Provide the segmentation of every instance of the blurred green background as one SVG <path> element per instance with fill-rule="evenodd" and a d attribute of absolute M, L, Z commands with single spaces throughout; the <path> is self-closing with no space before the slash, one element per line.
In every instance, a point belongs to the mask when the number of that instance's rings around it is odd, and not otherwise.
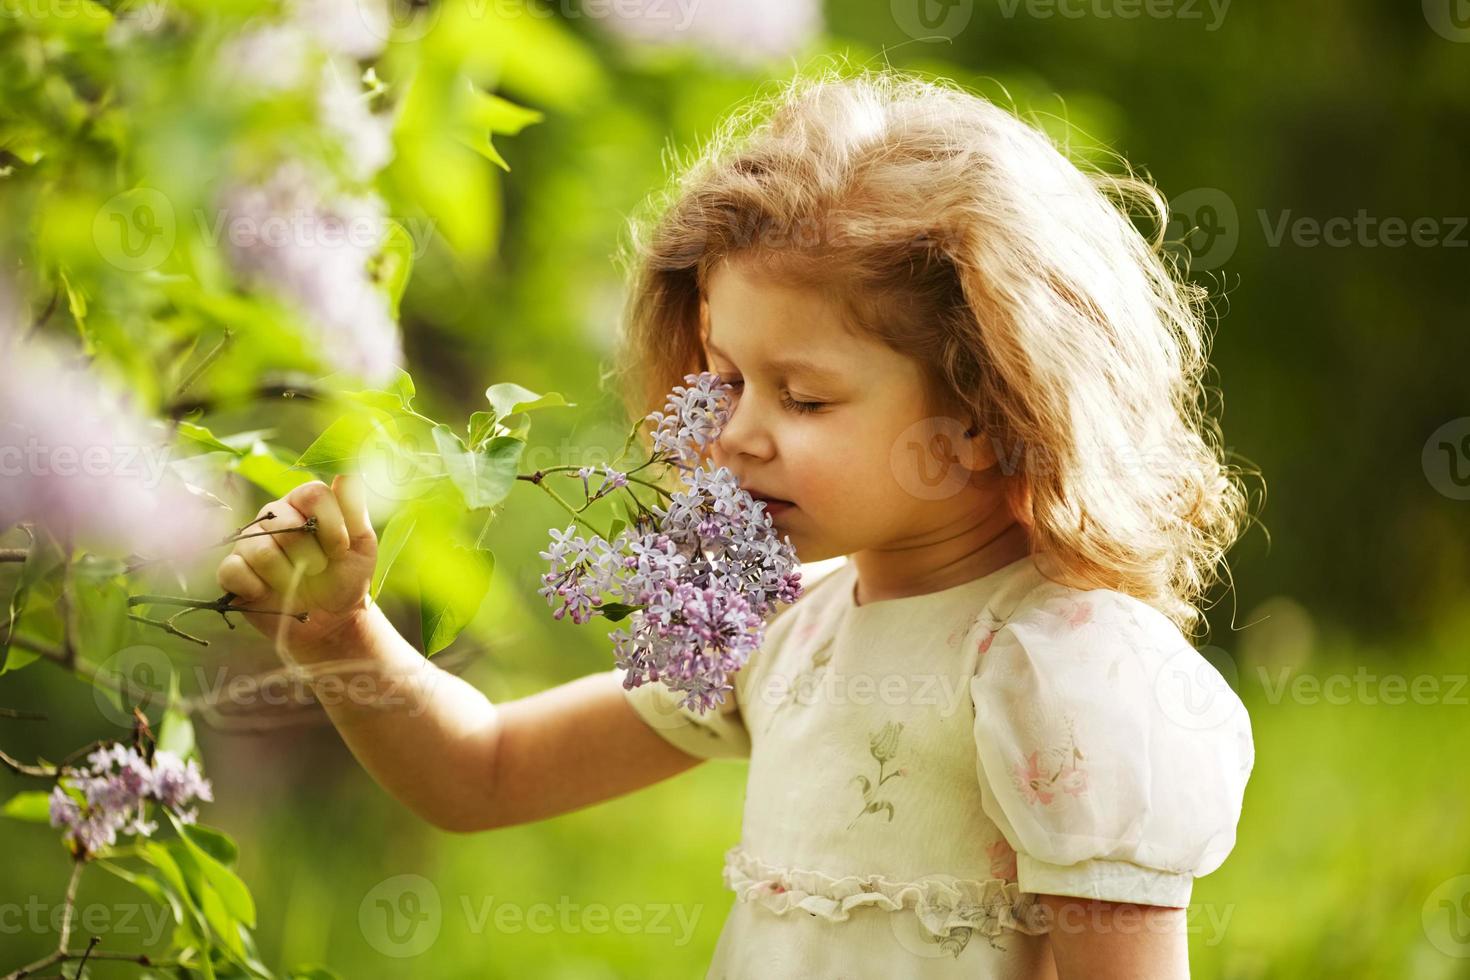
<path fill-rule="evenodd" d="M 601 379 L 609 361 L 624 285 L 614 257 L 629 217 L 666 178 L 671 154 L 696 145 L 728 110 L 794 72 L 835 63 L 906 68 L 949 78 L 1014 104 L 1088 155 L 1113 150 L 1154 179 L 1175 207 L 1169 233 L 1216 295 L 1220 322 L 1213 349 L 1226 444 L 1265 475 L 1260 521 L 1231 555 L 1231 585 L 1214 596 L 1208 652 L 1251 709 L 1258 756 L 1234 855 L 1195 887 L 1191 955 L 1197 977 L 1470 977 L 1470 783 L 1458 763 L 1470 754 L 1466 677 L 1470 566 L 1470 350 L 1465 287 L 1470 266 L 1470 18 L 1462 0 L 1401 4 L 1254 3 L 826 1 L 804 23 L 794 4 L 728 2 L 705 42 L 692 30 L 675 45 L 626 45 L 612 36 L 607 4 L 543 6 L 536 39 L 505 42 L 481 73 L 501 73 L 496 91 L 545 117 L 497 145 L 510 170 L 434 170 L 417 180 L 465 181 L 467 237 L 485 232 L 483 247 L 445 247 L 447 212 L 435 214 L 401 309 L 408 365 L 433 416 L 467 415 L 494 381 L 562 392 L 580 407 L 537 419 L 531 465 L 603 463 L 618 446 L 626 423 Z M 464 837 L 433 832 L 375 787 L 329 726 L 305 724 L 257 734 L 199 731 L 217 799 L 205 817 L 241 841 L 240 870 L 262 910 L 257 935 L 267 963 L 327 962 L 347 977 L 701 977 L 734 896 L 720 885 L 721 854 L 738 839 L 744 765 L 716 761 L 635 795 L 535 825 Z M 463 638 L 458 668 L 494 701 L 510 700 L 612 665 L 602 631 L 554 621 L 535 592 L 546 528 L 565 520 L 529 486 L 491 533 L 498 563 L 489 598 Z M 43 665 L 0 679 L 0 704 L 44 706 L 54 725 L 0 720 L 0 741 L 12 755 L 58 757 L 107 731 L 87 686 Z M 5 825 L 0 968 L 38 957 L 52 940 L 17 924 L 26 902 L 55 903 L 67 865 L 49 827 Z M 359 921 L 401 874 L 426 877 L 441 900 L 435 939 L 411 957 Z M 460 57 L 495 33 L 489 16 L 470 39 L 440 37 L 485 3 L 439 17 L 436 3 L 419 12 L 423 57 Z M 210 422 L 216 432 L 282 424 L 301 449 L 328 417 L 274 406 L 242 408 Z M 178 651 L 186 662 L 270 665 L 268 645 L 215 630 L 216 648 Z M 136 897 L 100 875 L 83 888 L 82 902 L 113 916 Z M 499 905 L 550 908 L 546 920 L 496 920 Z M 181 119 L 174 137 L 208 143 L 209 127 Z M 1431 680 L 1396 700 L 1390 678 Z M 411 638 L 417 612 L 388 606 Z M 614 912 L 626 903 L 639 927 L 618 929 Z M 1420 221 L 1419 242 L 1391 230 Z M 416 179 L 396 162 L 387 181 Z M 0 772 L 5 796 L 22 781 Z"/>

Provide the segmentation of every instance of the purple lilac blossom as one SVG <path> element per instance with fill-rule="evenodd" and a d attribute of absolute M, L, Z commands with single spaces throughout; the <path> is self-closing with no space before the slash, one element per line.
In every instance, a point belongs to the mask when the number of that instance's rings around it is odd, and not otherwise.
<path fill-rule="evenodd" d="M 301 311 L 323 358 L 373 385 L 386 384 L 404 360 L 401 341 L 386 294 L 373 281 L 368 264 L 382 246 L 388 223 L 383 203 L 376 195 L 327 195 L 322 189 L 325 179 L 296 160 L 282 164 L 263 183 L 234 185 L 223 193 L 220 206 L 227 219 L 227 247 L 233 268 L 246 284 L 275 293 Z"/>
<path fill-rule="evenodd" d="M 693 468 L 701 450 L 715 440 L 729 416 L 725 386 L 710 372 L 685 376 L 686 386 L 676 386 L 664 411 L 650 414 L 657 453 L 666 451 L 687 489 L 672 495 L 667 507 L 653 505 L 634 528 L 622 531 L 611 544 L 595 533 L 590 539 L 576 535 L 576 525 L 552 532 L 552 546 L 540 556 L 552 563 L 540 593 L 555 607 L 555 619 L 570 613 L 573 623 L 588 622 L 610 598 L 633 608 L 627 628 L 612 631 L 617 666 L 625 670 L 624 687 L 630 689 L 656 680 L 684 696 L 682 705 L 704 712 L 724 701 L 731 674 L 743 667 L 764 636 L 765 623 L 778 603 L 791 603 L 801 596 L 800 574 L 790 539 L 778 539 L 764 504 L 740 489 L 729 468 Z M 609 469 L 609 483 L 620 475 Z"/>
<path fill-rule="evenodd" d="M 77 546 L 104 552 L 129 550 L 150 554 L 184 554 L 206 548 L 230 533 L 234 521 L 227 508 L 214 506 L 185 483 L 173 465 L 174 450 L 166 429 L 142 415 L 130 396 L 43 335 L 26 336 L 8 286 L 0 282 L 0 532 L 19 522 L 33 522 Z"/>
<path fill-rule="evenodd" d="M 147 804 L 151 801 L 173 809 L 184 823 L 193 823 L 197 818 L 196 811 L 187 805 L 196 800 L 212 801 L 212 788 L 192 758 L 186 762 L 170 751 L 156 751 L 151 764 L 134 748 L 115 743 L 97 749 L 87 757 L 87 769 L 65 771 L 50 797 L 50 824 L 64 829 L 63 839 L 71 843 L 78 853 L 93 854 L 116 843 L 119 833 L 151 836 L 158 824 L 147 819 Z M 85 799 L 79 804 L 67 787 Z"/>

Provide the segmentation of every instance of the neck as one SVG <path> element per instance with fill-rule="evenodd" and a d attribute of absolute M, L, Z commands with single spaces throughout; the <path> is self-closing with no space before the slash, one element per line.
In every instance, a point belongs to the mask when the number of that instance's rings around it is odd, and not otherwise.
<path fill-rule="evenodd" d="M 927 539 L 873 548 L 854 553 L 851 558 L 858 569 L 854 597 L 858 605 L 940 591 L 983 577 L 1032 553 L 1029 533 L 1002 504 L 992 512 L 961 527 L 944 528 Z"/>

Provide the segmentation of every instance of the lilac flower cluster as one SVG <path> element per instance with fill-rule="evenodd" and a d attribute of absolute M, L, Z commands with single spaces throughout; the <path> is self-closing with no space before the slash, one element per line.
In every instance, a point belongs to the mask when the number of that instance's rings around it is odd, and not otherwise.
<path fill-rule="evenodd" d="M 582 480 L 587 502 L 592 503 L 614 490 L 627 485 L 627 475 L 611 469 L 607 464 L 603 464 L 604 480 L 595 495 L 590 489 L 589 479 L 597 471 L 592 467 L 583 467 L 579 468 L 576 475 Z"/>
<path fill-rule="evenodd" d="M 385 383 L 403 362 L 402 344 L 387 295 L 378 288 L 369 266 L 382 247 L 389 227 L 385 203 L 374 194 L 332 194 L 322 170 L 292 159 L 278 166 L 263 182 L 230 184 L 220 197 L 220 211 L 228 218 L 226 252 L 235 272 L 247 286 L 275 294 L 304 314 L 304 323 L 324 359 L 374 385 Z"/>
<path fill-rule="evenodd" d="M 730 414 L 728 395 L 732 387 L 712 372 L 685 375 L 685 385 L 674 386 L 663 411 L 652 412 L 646 419 L 656 425 L 652 435 L 655 451 L 669 454 L 675 464 L 687 469 L 697 464 L 704 449 L 718 438 L 719 432 L 728 421 Z"/>
<path fill-rule="evenodd" d="M 709 372 L 684 377 L 689 386 L 676 387 L 664 412 L 651 413 L 657 452 L 667 451 L 687 489 L 672 495 L 667 507 L 655 505 L 610 544 L 597 534 L 588 539 L 575 535 L 575 525 L 552 531 L 552 546 L 540 555 L 552 564 L 540 593 L 552 604 L 563 601 L 553 616 L 583 624 L 607 605 L 606 596 L 632 609 L 628 628 L 612 631 L 617 666 L 625 670 L 625 688 L 661 680 L 670 690 L 684 694 L 682 705 L 704 712 L 724 701 L 729 675 L 742 667 L 763 639 L 765 624 L 777 603 L 793 603 L 801 594 L 796 558 L 789 539 L 778 539 L 764 505 L 739 488 L 729 468 L 690 468 L 700 449 L 714 441 L 729 416 L 724 386 Z"/>
<path fill-rule="evenodd" d="M 98 551 L 187 554 L 209 546 L 231 532 L 232 518 L 227 508 L 213 506 L 181 470 L 168 431 L 145 416 L 133 395 L 98 372 L 77 364 L 67 348 L 42 334 L 28 335 L 33 315 L 23 312 L 7 278 L 0 276 L 0 533 L 20 522 L 34 522 L 81 548 Z"/>
<path fill-rule="evenodd" d="M 359 376 L 371 387 L 388 383 L 403 362 L 402 342 L 395 314 L 374 268 L 391 228 L 387 203 L 373 188 L 379 174 L 393 158 L 393 113 L 372 111 L 371 104 L 381 85 L 358 64 L 382 56 L 394 27 L 388 0 L 287 0 L 222 43 L 217 56 L 218 71 L 234 95 L 270 99 L 287 90 L 313 97 L 322 140 L 319 157 L 302 155 L 298 144 L 272 169 L 230 177 L 216 199 L 228 237 L 225 255 L 243 287 L 277 296 L 299 315 L 304 334 L 324 363 Z"/>
<path fill-rule="evenodd" d="M 182 822 L 193 823 L 197 812 L 185 808 L 194 800 L 212 801 L 212 787 L 192 759 L 185 762 L 170 751 L 156 751 L 151 766 L 136 749 L 115 743 L 95 750 L 87 757 L 88 767 L 83 770 L 67 770 L 50 796 L 50 826 L 66 828 L 62 838 L 71 842 L 79 853 L 91 854 L 114 844 L 119 833 L 149 836 L 158 828 L 156 822 L 147 820 L 147 805 L 150 800 L 175 810 Z M 80 804 L 69 788 L 81 796 L 85 802 Z"/>

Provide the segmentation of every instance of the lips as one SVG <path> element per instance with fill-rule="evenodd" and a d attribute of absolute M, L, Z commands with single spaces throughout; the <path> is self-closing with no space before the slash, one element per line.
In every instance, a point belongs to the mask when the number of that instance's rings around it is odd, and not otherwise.
<path fill-rule="evenodd" d="M 755 500 L 769 504 L 790 504 L 794 502 L 781 498 L 776 498 L 757 491 L 746 488 L 747 493 Z"/>

